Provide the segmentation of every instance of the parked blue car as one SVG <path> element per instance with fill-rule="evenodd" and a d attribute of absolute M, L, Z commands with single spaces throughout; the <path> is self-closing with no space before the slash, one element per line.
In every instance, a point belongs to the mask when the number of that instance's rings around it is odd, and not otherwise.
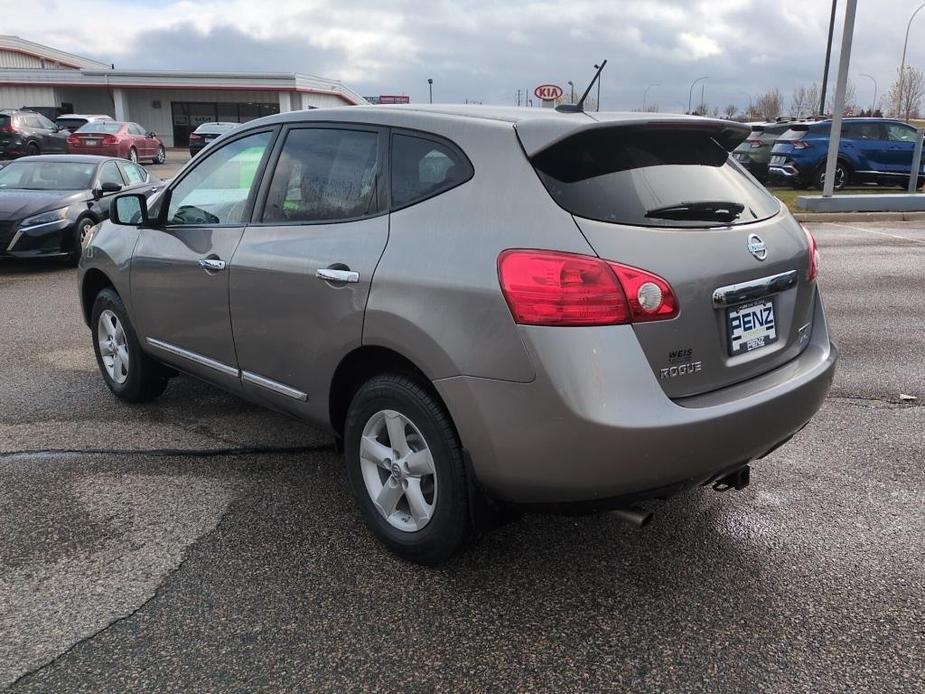
<path fill-rule="evenodd" d="M 879 118 L 850 118 L 843 120 L 838 162 L 835 175 L 835 188 L 840 189 L 850 184 L 873 183 L 906 187 L 911 170 L 917 130 L 902 121 Z M 769 179 L 772 184 L 787 184 L 797 188 L 822 187 L 831 129 L 831 120 L 795 124 L 778 138 L 771 152 Z M 925 182 L 920 169 L 919 188 Z"/>

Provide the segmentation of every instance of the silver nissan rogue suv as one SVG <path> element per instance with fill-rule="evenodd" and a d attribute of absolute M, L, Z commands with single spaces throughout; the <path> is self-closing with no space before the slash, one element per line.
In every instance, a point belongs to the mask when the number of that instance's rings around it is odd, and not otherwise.
<path fill-rule="evenodd" d="M 517 508 L 615 509 L 628 518 L 646 519 L 634 502 L 705 484 L 740 488 L 748 482 L 748 465 L 791 438 L 819 408 L 830 385 L 836 360 L 816 282 L 818 255 L 813 237 L 728 154 L 750 131 L 735 122 L 689 117 L 460 106 L 377 106 L 290 112 L 254 121 L 227 134 L 184 168 L 154 203 L 132 193 L 116 197 L 110 217 L 84 243 L 79 276 L 81 302 L 102 376 L 115 395 L 134 403 L 161 394 L 171 375 L 181 370 L 256 402 L 332 430 L 343 447 L 352 488 L 368 527 L 393 551 L 416 562 L 443 562 L 474 532 Z"/>

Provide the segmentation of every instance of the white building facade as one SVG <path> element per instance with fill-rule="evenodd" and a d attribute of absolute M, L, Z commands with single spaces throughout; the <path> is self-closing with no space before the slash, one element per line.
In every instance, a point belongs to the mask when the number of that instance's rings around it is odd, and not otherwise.
<path fill-rule="evenodd" d="M 116 70 L 105 64 L 12 36 L 0 36 L 0 110 L 30 107 L 57 108 L 61 113 L 106 114 L 118 120 L 135 121 L 148 130 L 156 130 L 169 148 L 187 146 L 189 133 L 202 123 L 211 121 L 244 122 L 269 114 L 303 109 L 365 104 L 365 99 L 338 81 L 299 73 L 236 73 L 130 70 Z"/>

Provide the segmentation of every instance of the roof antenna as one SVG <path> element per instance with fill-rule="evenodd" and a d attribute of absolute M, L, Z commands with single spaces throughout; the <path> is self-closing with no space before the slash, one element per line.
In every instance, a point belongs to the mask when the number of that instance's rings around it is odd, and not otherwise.
<path fill-rule="evenodd" d="M 561 104 L 556 107 L 555 111 L 565 113 L 584 112 L 583 105 L 592 88 L 599 78 L 602 71 L 607 64 L 607 60 L 605 58 L 600 65 L 592 80 L 579 100 L 577 104 Z"/>

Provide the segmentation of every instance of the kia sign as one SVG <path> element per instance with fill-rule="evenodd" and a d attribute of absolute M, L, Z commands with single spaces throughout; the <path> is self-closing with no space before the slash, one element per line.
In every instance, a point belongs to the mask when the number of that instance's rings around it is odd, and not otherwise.
<path fill-rule="evenodd" d="M 552 102 L 562 97 L 563 93 L 562 88 L 556 85 L 548 84 L 544 84 L 535 88 L 534 93 L 537 98 L 545 102 Z"/>

